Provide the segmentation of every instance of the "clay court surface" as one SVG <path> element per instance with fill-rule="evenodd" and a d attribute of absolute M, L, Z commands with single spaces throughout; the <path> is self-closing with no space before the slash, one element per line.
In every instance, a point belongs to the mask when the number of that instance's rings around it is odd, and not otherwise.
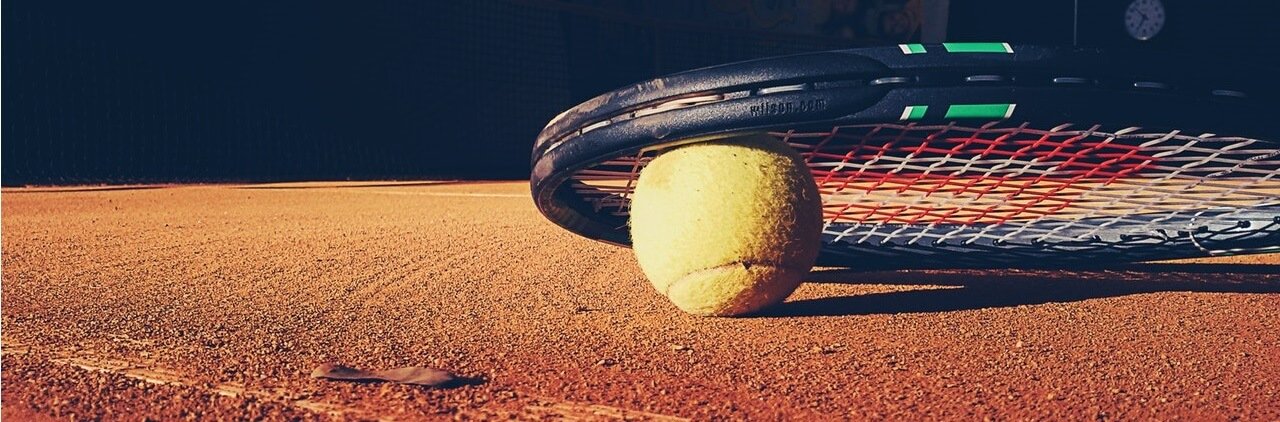
<path fill-rule="evenodd" d="M 1266 255 L 1088 271 L 958 271 L 862 272 L 818 268 L 788 302 L 759 317 L 733 319 L 696 318 L 680 313 L 648 285 L 628 250 L 577 237 L 544 220 L 531 203 L 526 182 L 462 183 L 364 183 L 248 185 L 4 189 L 3 193 L 3 415 L 6 419 L 265 418 L 421 419 L 425 418 L 620 419 L 1045 419 L 1278 420 L 1280 411 L 1280 255 Z M 310 379 L 311 369 L 326 362 L 376 370 L 421 364 L 477 379 L 466 385 L 444 390 L 388 384 L 356 384 Z"/>

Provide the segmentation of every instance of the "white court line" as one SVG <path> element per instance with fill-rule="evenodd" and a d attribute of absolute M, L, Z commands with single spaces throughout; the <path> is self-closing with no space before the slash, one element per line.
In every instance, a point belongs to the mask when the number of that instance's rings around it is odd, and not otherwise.
<path fill-rule="evenodd" d="M 154 384 L 182 386 L 217 395 L 239 398 L 252 398 L 291 406 L 313 412 L 339 418 L 348 416 L 362 419 L 384 421 L 393 419 L 375 415 L 360 409 L 339 404 L 300 399 L 291 399 L 287 393 L 245 388 L 240 385 L 226 383 L 209 386 L 192 377 L 184 376 L 176 371 L 156 368 L 146 362 L 100 357 L 83 351 L 75 352 L 55 352 L 54 357 L 48 359 L 49 362 L 77 367 L 84 370 L 114 374 Z M 32 348 L 3 340 L 4 346 L 0 354 L 29 354 Z"/>
<path fill-rule="evenodd" d="M 48 362 L 76 367 L 86 370 L 118 375 L 154 384 L 181 386 L 218 395 L 239 398 L 250 398 L 282 404 L 341 419 L 350 418 L 365 420 L 391 421 L 411 415 L 387 416 L 377 415 L 366 410 L 341 404 L 294 398 L 307 393 L 281 390 L 266 390 L 246 388 L 242 385 L 227 383 L 210 385 L 174 370 L 155 367 L 152 363 L 138 360 L 107 358 L 82 349 L 70 350 L 52 350 L 52 356 L 47 357 Z M 525 395 L 535 401 L 516 411 L 505 411 L 481 407 L 477 408 L 457 409 L 457 415 L 468 415 L 473 418 L 497 419 L 501 416 L 514 417 L 521 420 L 537 420 L 550 418 L 560 420 L 648 420 L 668 422 L 686 422 L 690 419 L 604 405 L 566 401 L 546 397 Z M 15 343 L 7 339 L 0 339 L 0 355 L 20 355 L 33 353 L 33 348 L 26 344 Z"/>

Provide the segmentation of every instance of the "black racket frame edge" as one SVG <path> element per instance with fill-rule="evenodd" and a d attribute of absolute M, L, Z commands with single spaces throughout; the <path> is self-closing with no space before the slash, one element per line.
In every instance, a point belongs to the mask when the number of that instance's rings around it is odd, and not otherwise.
<path fill-rule="evenodd" d="M 1278 73 L 1246 63 L 1198 63 L 1195 56 L 1144 56 L 1131 53 L 1113 54 L 1096 49 L 1011 45 L 1012 53 L 947 53 L 941 44 L 922 44 L 925 53 L 905 54 L 900 46 L 828 51 L 761 59 L 682 72 L 632 85 L 595 97 L 554 118 L 540 134 L 533 149 L 531 188 L 536 207 L 550 220 L 575 234 L 622 246 L 631 244 L 625 219 L 596 212 L 565 183 L 575 172 L 612 158 L 635 155 L 643 149 L 743 133 L 777 130 L 830 130 L 832 126 L 899 122 L 906 106 L 928 105 L 926 114 L 910 122 L 920 125 L 944 124 L 981 125 L 993 120 L 945 118 L 946 109 L 953 104 L 1017 104 L 1009 123 L 1100 125 L 1109 130 L 1128 127 L 1247 137 L 1273 142 L 1279 138 L 1275 124 L 1264 120 L 1277 92 L 1272 80 Z M 635 117 L 632 112 L 673 100 L 727 93 L 728 99 Z"/>

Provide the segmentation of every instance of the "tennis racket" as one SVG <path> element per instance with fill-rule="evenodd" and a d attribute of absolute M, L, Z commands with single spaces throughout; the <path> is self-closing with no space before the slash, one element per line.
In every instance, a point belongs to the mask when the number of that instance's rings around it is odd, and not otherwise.
<path fill-rule="evenodd" d="M 555 117 L 539 135 L 533 153 L 532 192 L 538 209 L 553 222 L 583 236 L 620 245 L 628 245 L 628 204 L 639 173 L 654 156 L 675 145 L 749 133 L 770 133 L 802 154 L 821 191 L 825 221 L 820 265 L 872 268 L 1006 267 L 1083 267 L 1153 260 L 1280 251 L 1280 136 L 1266 117 L 1267 101 L 1277 97 L 1270 73 L 1257 69 L 1181 58 L 1110 54 L 1101 50 L 992 43 L 944 43 L 832 51 L 762 59 L 683 72 L 629 86 L 592 99 Z"/>

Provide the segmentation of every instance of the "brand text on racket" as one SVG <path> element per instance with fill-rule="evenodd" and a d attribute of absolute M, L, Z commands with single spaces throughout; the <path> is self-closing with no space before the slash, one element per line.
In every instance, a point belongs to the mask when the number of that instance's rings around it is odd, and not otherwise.
<path fill-rule="evenodd" d="M 787 101 L 783 102 L 767 101 L 762 101 L 749 107 L 749 112 L 752 116 L 775 115 L 802 112 L 820 111 L 827 109 L 827 101 L 824 99 L 814 99 L 802 101 Z"/>

